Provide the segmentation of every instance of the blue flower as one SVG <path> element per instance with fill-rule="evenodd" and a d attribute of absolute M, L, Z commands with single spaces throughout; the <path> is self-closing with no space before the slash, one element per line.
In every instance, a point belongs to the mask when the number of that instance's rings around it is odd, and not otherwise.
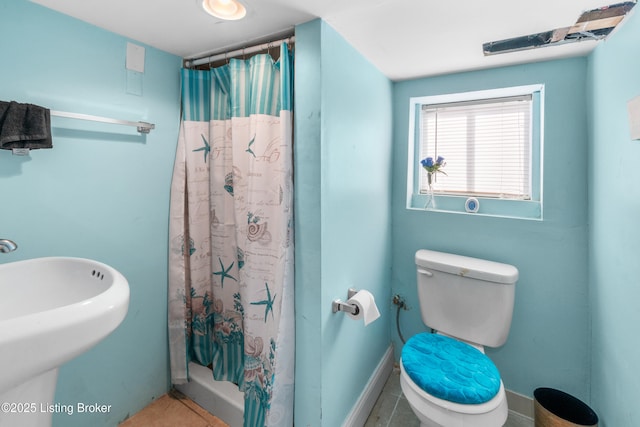
<path fill-rule="evenodd" d="M 433 159 L 432 157 L 426 157 L 426 158 L 421 160 L 421 163 L 423 167 L 428 168 L 433 167 L 434 164 Z"/>
<path fill-rule="evenodd" d="M 420 162 L 422 166 L 427 172 L 431 173 L 435 173 L 439 172 L 446 175 L 446 173 L 440 169 L 446 165 L 444 157 L 438 156 L 434 163 L 433 157 L 427 157 L 421 160 Z"/>

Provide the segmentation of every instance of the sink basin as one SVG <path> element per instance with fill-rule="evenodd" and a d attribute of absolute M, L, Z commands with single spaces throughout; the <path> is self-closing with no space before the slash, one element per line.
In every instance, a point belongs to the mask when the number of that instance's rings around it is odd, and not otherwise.
<path fill-rule="evenodd" d="M 15 411 L 7 411 L 4 406 L 0 412 L 0 425 L 23 426 L 50 426 L 52 413 L 46 409 L 53 401 L 59 366 L 89 349 L 110 334 L 123 320 L 127 312 L 129 301 L 129 286 L 125 277 L 112 267 L 96 261 L 81 258 L 47 257 L 9 263 L 0 264 L 0 401 L 15 405 Z M 26 402 L 33 406 L 26 409 L 17 405 Z"/>

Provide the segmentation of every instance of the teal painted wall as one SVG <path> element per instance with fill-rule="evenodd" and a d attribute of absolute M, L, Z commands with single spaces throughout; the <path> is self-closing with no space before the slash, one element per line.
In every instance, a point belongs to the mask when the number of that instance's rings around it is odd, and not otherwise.
<path fill-rule="evenodd" d="M 401 313 L 402 332 L 406 338 L 426 329 L 420 317 L 417 298 L 414 254 L 417 249 L 424 248 L 455 253 L 512 264 L 519 268 L 520 278 L 517 284 L 514 314 L 509 339 L 502 348 L 486 350 L 501 372 L 506 388 L 530 396 L 537 386 L 547 386 L 560 388 L 581 398 L 587 398 L 589 386 L 589 329 L 587 259 L 587 159 L 586 57 L 434 77 L 396 83 L 394 89 L 393 238 L 393 292 L 406 297 L 410 309 Z M 535 221 L 409 210 L 405 208 L 406 187 L 409 97 L 480 90 L 538 83 L 545 84 L 544 199 L 544 221 Z M 394 328 L 393 336 L 398 358 L 401 345 Z M 391 325 L 395 326 L 395 319 L 390 319 Z"/>
<path fill-rule="evenodd" d="M 322 294 L 322 238 L 323 232 L 321 220 L 322 196 L 322 132 L 321 35 L 321 21 L 317 20 L 296 27 L 295 80 L 294 195 L 295 226 L 296 340 L 295 401 L 294 425 L 311 426 L 320 426 L 322 415 L 322 336 L 322 316 L 323 308 L 320 303 Z"/>
<path fill-rule="evenodd" d="M 307 313 L 298 312 L 296 375 L 296 426 L 339 426 L 349 414 L 390 343 L 391 214 L 392 100 L 392 83 L 325 22 L 316 20 L 296 27 L 296 246 L 296 307 L 306 307 Z M 375 297 L 382 317 L 367 327 L 346 317 L 343 313 L 332 314 L 331 303 L 334 299 L 346 299 L 349 287 L 369 290 Z"/>
<path fill-rule="evenodd" d="M 611 427 L 640 425 L 640 413 L 636 410 L 640 396 L 640 384 L 637 379 L 636 363 L 640 358 L 640 345 L 636 339 L 640 313 L 638 306 L 640 295 L 637 264 L 640 257 L 640 229 L 638 222 L 640 211 L 640 170 L 637 163 L 640 158 L 640 141 L 630 139 L 626 102 L 640 95 L 640 17 L 636 11 L 614 35 L 594 51 L 589 58 L 590 114 L 589 187 L 590 240 L 589 269 L 592 318 L 592 363 L 591 372 L 592 392 L 591 403 L 601 420 L 600 426 Z"/>
<path fill-rule="evenodd" d="M 391 83 L 325 23 L 318 20 L 296 27 L 296 252 L 297 308 L 296 425 L 339 426 L 353 406 L 392 337 L 397 349 L 401 347 L 395 331 L 395 308 L 388 306 L 391 292 L 406 296 L 410 310 L 402 312 L 401 323 L 406 338 L 425 329 L 418 312 L 413 257 L 415 250 L 424 247 L 513 263 L 520 271 L 511 337 L 503 348 L 487 351 L 502 372 L 506 387 L 529 396 L 537 386 L 559 387 L 591 403 L 605 427 L 640 424 L 634 406 L 640 395 L 632 364 L 640 355 L 640 348 L 632 339 L 639 316 L 635 302 L 639 297 L 633 268 L 637 257 L 638 172 L 634 160 L 640 153 L 640 142 L 629 140 L 626 101 L 640 94 L 639 66 L 640 18 L 636 15 L 589 57 L 556 61 Z M 0 237 L 12 238 L 21 246 L 16 253 L 2 255 L 1 262 L 51 255 L 82 256 L 104 261 L 123 272 L 131 284 L 131 305 L 125 322 L 106 340 L 61 368 L 56 401 L 60 403 L 93 402 L 112 404 L 113 412 L 101 416 L 55 415 L 54 426 L 114 425 L 169 389 L 166 344 L 166 253 L 169 186 L 178 130 L 180 58 L 146 46 L 146 71 L 142 78 L 142 96 L 127 94 L 124 64 L 126 39 L 23 0 L 0 3 L 0 46 L 4 66 L 0 68 L 0 99 L 41 104 L 55 109 L 154 122 L 158 128 L 142 138 L 132 129 L 54 118 L 54 150 L 35 151 L 25 159 L 0 150 Z M 545 220 L 541 222 L 409 211 L 404 208 L 409 97 L 536 83 L 546 84 Z M 348 286 L 365 287 L 375 294 L 383 317 L 368 327 L 331 313 L 331 300 L 345 297 Z"/>
<path fill-rule="evenodd" d="M 0 72 L 0 99 L 39 104 L 53 109 L 132 120 L 145 120 L 156 124 L 156 129 L 143 138 L 133 128 L 52 118 L 54 149 L 33 151 L 29 157 L 18 157 L 0 150 L 0 237 L 14 239 L 20 247 L 15 253 L 2 255 L 0 262 L 45 256 L 74 256 L 92 258 L 113 266 L 128 278 L 131 290 L 131 301 L 127 317 L 117 330 L 101 343 L 61 368 L 55 402 L 74 405 L 78 402 L 112 404 L 112 410 L 109 414 L 54 415 L 54 427 L 113 426 L 169 389 L 166 320 L 167 250 L 169 189 L 179 123 L 179 58 L 146 46 L 146 70 L 142 78 L 142 96 L 127 94 L 125 65 L 126 39 L 24 0 L 0 2 L 0 51 L 3 57 Z M 26 294 L 25 301 L 38 296 Z"/>

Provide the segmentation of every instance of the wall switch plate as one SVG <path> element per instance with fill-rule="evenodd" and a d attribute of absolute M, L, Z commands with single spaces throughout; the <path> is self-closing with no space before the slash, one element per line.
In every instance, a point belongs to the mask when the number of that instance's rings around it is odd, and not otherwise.
<path fill-rule="evenodd" d="M 144 73 L 145 59 L 145 48 L 141 46 L 131 43 L 127 42 L 126 55 L 126 69 L 128 70 L 135 71 L 140 73 Z"/>
<path fill-rule="evenodd" d="M 627 102 L 630 130 L 631 140 L 640 140 L 640 95 Z"/>
<path fill-rule="evenodd" d="M 142 96 L 143 77 L 142 79 L 143 74 L 130 70 L 126 70 L 127 75 L 126 76 L 126 93 L 139 96 Z"/>

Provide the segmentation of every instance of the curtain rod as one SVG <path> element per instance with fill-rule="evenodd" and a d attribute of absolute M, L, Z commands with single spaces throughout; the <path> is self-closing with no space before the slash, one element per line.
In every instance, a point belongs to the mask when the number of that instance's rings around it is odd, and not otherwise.
<path fill-rule="evenodd" d="M 286 38 L 257 45 L 234 50 L 230 52 L 208 55 L 185 60 L 185 66 L 188 68 L 229 58 L 245 54 L 249 54 L 269 49 L 270 48 L 279 46 L 282 42 L 291 43 L 295 41 L 295 36 L 291 36 Z"/>
<path fill-rule="evenodd" d="M 151 130 L 155 128 L 155 124 L 140 121 L 138 122 L 129 121 L 96 116 L 84 114 L 50 110 L 50 115 L 52 116 L 83 120 L 107 123 L 112 124 L 117 124 L 129 126 L 136 126 L 138 132 L 148 134 Z"/>

